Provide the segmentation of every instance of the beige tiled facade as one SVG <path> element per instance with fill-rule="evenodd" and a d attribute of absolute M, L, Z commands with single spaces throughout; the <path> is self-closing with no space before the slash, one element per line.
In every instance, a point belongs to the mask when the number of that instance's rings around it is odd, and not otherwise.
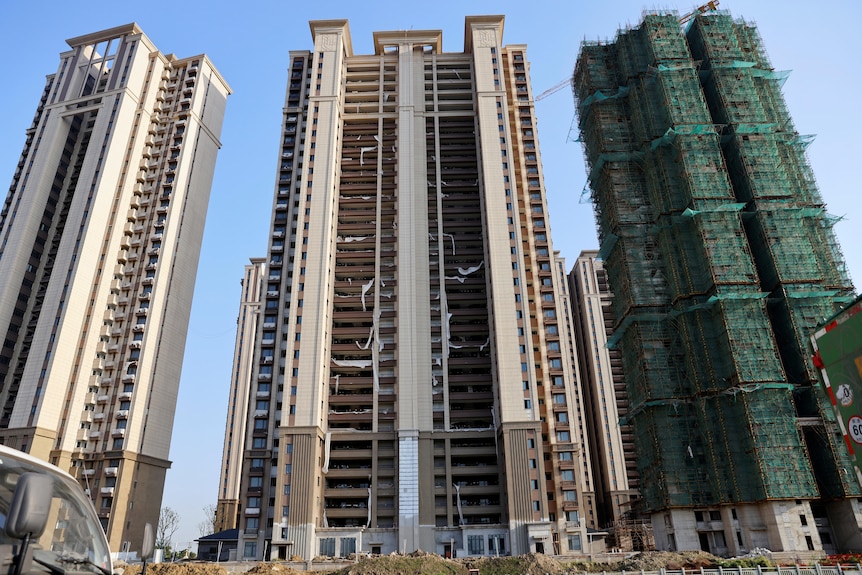
<path fill-rule="evenodd" d="M 466 18 L 463 52 L 443 52 L 441 30 L 375 32 L 375 54 L 354 55 L 347 20 L 312 21 L 313 51 L 291 51 L 262 310 L 264 317 L 258 328 L 240 492 L 239 556 L 244 559 L 345 556 L 355 551 L 385 553 L 418 549 L 456 556 L 537 552 L 572 554 L 586 552 L 587 512 L 592 502 L 574 354 L 564 272 L 552 249 L 525 45 L 502 45 L 503 17 L 479 16 Z"/>
<path fill-rule="evenodd" d="M 236 528 L 240 509 L 239 495 L 240 481 L 244 451 L 244 440 L 252 382 L 252 374 L 254 366 L 254 338 L 260 318 L 263 278 L 267 268 L 265 258 L 252 258 L 250 264 L 246 265 L 242 281 L 241 299 L 237 321 L 237 330 L 226 421 L 215 525 L 215 532 Z M 275 360 L 271 356 L 264 361 L 271 363 Z"/>
<path fill-rule="evenodd" d="M 68 40 L 70 50 L 61 54 L 59 69 L 48 77 L 8 195 L 0 213 L 0 326 L 5 340 L 0 353 L 0 441 L 66 468 L 88 489 L 114 551 L 140 549 L 145 523 L 157 524 L 165 473 L 170 466 L 169 446 L 195 276 L 228 87 L 205 55 L 182 59 L 161 54 L 137 25 L 131 24 Z"/>

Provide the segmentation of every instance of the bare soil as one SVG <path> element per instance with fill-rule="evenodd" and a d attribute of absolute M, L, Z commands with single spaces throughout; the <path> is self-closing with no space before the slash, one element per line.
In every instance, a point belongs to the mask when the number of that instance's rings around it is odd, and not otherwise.
<path fill-rule="evenodd" d="M 552 557 L 539 554 L 494 558 L 490 557 L 447 559 L 438 555 L 418 552 L 407 555 L 396 554 L 363 558 L 355 563 L 337 570 L 300 571 L 282 563 L 272 562 L 255 562 L 245 573 L 252 575 L 320 575 L 325 572 L 331 575 L 468 575 L 469 569 L 479 569 L 480 575 L 565 575 L 578 572 L 656 571 L 663 568 L 672 570 L 693 569 L 715 565 L 720 559 L 706 552 L 691 552 L 675 553 L 654 551 L 642 553 L 618 562 L 606 563 L 583 561 L 562 562 Z M 229 575 L 220 564 L 202 562 L 148 564 L 147 575 Z M 124 575 L 141 575 L 141 565 L 122 566 Z"/>

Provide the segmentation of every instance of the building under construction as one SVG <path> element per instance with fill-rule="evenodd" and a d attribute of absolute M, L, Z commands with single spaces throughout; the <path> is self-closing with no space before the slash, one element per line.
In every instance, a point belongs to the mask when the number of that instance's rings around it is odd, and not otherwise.
<path fill-rule="evenodd" d="M 755 26 L 722 13 L 697 16 L 682 31 L 676 13 L 648 13 L 638 27 L 618 32 L 614 42 L 584 44 L 575 68 L 574 88 L 605 267 L 613 293 L 614 333 L 608 344 L 620 350 L 630 405 L 625 421 L 634 428 L 643 509 L 651 515 L 658 549 L 704 549 L 719 554 L 738 554 L 757 547 L 797 553 L 860 549 L 862 517 L 857 499 L 861 494 L 830 406 L 817 388 L 818 377 L 805 342 L 810 330 L 851 298 L 853 290 L 804 151 L 810 140 L 796 132 L 780 92 L 784 75 L 773 70 Z"/>

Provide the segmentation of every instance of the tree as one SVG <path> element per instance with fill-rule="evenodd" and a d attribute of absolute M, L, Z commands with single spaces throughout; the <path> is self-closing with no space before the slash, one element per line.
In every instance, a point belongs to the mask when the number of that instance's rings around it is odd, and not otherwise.
<path fill-rule="evenodd" d="M 180 520 L 179 514 L 169 507 L 163 507 L 160 513 L 156 536 L 155 547 L 165 549 L 170 547 L 173 536 L 179 528 Z"/>
<path fill-rule="evenodd" d="M 197 524 L 199 535 L 202 537 L 215 533 L 216 518 L 217 506 L 213 504 L 209 504 L 202 507 L 205 517 L 205 519 Z"/>

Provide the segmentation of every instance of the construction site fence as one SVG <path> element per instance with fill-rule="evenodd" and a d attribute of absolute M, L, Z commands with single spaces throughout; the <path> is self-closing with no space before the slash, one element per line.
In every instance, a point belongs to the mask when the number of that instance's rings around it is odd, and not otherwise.
<path fill-rule="evenodd" d="M 602 575 L 862 575 L 862 567 L 858 564 L 849 564 L 830 566 L 816 565 L 798 565 L 771 567 L 726 567 L 672 570 L 668 569 L 663 569 L 652 571 L 643 570 L 615 571 L 601 571 Z M 565 572 L 565 575 L 579 575 L 587 572 L 570 570 Z M 594 571 L 590 575 L 597 575 Z"/>

